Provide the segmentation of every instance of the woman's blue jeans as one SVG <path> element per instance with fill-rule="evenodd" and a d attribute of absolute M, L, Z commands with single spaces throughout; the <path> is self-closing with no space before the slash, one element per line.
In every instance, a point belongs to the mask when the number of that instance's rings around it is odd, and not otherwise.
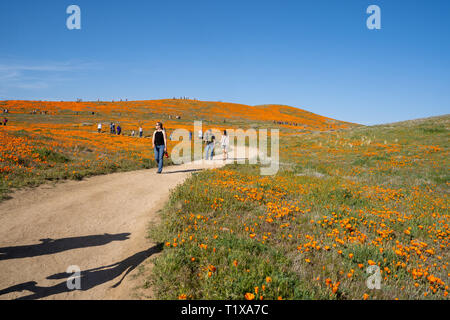
<path fill-rule="evenodd" d="M 158 172 L 162 172 L 163 166 L 163 159 L 165 146 L 163 145 L 159 145 L 161 146 L 155 146 L 154 150 L 155 154 L 155 160 L 158 166 Z"/>
<path fill-rule="evenodd" d="M 207 161 L 210 157 L 210 160 L 213 160 L 214 144 L 215 143 L 210 143 L 206 145 L 206 159 Z"/>

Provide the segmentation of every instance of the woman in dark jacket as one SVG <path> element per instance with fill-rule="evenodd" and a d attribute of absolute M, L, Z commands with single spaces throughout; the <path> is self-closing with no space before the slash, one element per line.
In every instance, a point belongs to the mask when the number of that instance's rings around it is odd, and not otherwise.
<path fill-rule="evenodd" d="M 155 160 L 158 166 L 158 170 L 157 172 L 159 175 L 162 171 L 163 167 L 163 157 L 165 152 L 167 152 L 167 139 L 165 130 L 163 129 L 163 125 L 160 121 L 156 125 L 156 129 L 154 133 L 153 132 L 152 143 L 155 154 Z"/>

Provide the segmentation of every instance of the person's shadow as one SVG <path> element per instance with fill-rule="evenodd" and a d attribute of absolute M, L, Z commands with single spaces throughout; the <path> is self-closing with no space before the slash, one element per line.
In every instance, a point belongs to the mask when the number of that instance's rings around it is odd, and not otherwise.
<path fill-rule="evenodd" d="M 122 277 L 113 285 L 110 287 L 114 288 L 120 285 L 125 277 L 145 260 L 152 255 L 163 250 L 163 244 L 158 244 L 148 249 L 140 252 L 139 252 L 119 262 L 110 265 L 83 271 L 81 271 L 79 276 L 80 280 L 80 291 L 86 291 L 91 289 L 94 287 L 115 279 L 124 273 Z M 66 292 L 75 291 L 68 288 L 67 283 L 68 278 L 73 275 L 65 272 L 64 272 L 47 277 L 47 279 L 62 279 L 66 278 L 65 281 L 49 287 L 44 287 L 38 286 L 36 281 L 32 281 L 12 286 L 6 289 L 0 290 L 0 296 L 14 292 L 18 292 L 26 290 L 32 292 L 32 294 L 16 299 L 19 300 L 39 299 L 48 297 L 57 294 Z"/>
<path fill-rule="evenodd" d="M 21 258 L 26 258 L 51 254 L 74 249 L 105 245 L 114 241 L 123 241 L 129 239 L 130 233 L 122 233 L 120 234 L 108 234 L 65 238 L 53 240 L 54 239 L 41 239 L 39 244 L 0 248 L 0 260 L 16 259 Z"/>
<path fill-rule="evenodd" d="M 179 173 L 183 173 L 196 172 L 204 170 L 202 169 L 185 169 L 183 170 L 178 170 L 166 171 L 162 173 L 164 174 L 168 174 Z"/>

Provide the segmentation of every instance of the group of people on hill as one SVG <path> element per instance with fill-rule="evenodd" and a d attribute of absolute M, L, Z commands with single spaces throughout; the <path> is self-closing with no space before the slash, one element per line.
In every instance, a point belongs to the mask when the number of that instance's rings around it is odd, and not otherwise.
<path fill-rule="evenodd" d="M 117 128 L 116 125 L 114 122 L 111 122 L 110 125 L 110 134 L 114 134 L 121 135 L 122 129 L 119 122 L 117 125 Z"/>
<path fill-rule="evenodd" d="M 47 115 L 48 113 L 48 111 L 46 110 L 41 110 L 43 111 L 36 109 L 32 109 L 34 110 L 30 111 L 30 114 L 34 115 L 38 114 L 45 115 L 43 114 Z"/>
<path fill-rule="evenodd" d="M 299 126 L 299 124 L 295 122 L 280 121 L 274 120 L 273 121 L 274 124 L 283 125 L 298 126 Z"/>
<path fill-rule="evenodd" d="M 113 122 L 111 122 L 110 125 L 110 134 L 117 135 L 121 135 L 122 133 L 122 128 L 119 122 L 117 125 Z M 97 129 L 98 133 L 102 133 L 102 129 L 103 125 L 100 121 L 97 125 Z M 139 137 L 143 137 L 143 130 L 142 126 L 139 126 Z M 136 136 L 136 134 L 135 130 L 132 130 L 131 135 L 132 136 Z"/>

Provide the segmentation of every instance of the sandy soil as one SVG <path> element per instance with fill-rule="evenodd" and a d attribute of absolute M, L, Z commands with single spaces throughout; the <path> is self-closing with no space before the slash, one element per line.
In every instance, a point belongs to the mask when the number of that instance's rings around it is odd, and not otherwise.
<path fill-rule="evenodd" d="M 125 299 L 154 298 L 151 289 L 135 288 L 143 285 L 143 280 L 138 271 L 143 268 L 151 268 L 151 260 L 162 249 L 146 238 L 149 223 L 158 223 L 158 210 L 162 208 L 168 199 L 170 190 L 183 181 L 194 171 L 223 165 L 223 161 L 213 161 L 207 164 L 199 162 L 178 166 L 166 167 L 161 175 L 156 174 L 156 169 L 111 174 L 89 178 L 85 180 L 43 185 L 37 188 L 18 191 L 12 195 L 11 199 L 0 204 L 0 299 Z M 69 266 L 79 266 L 81 290 L 68 290 L 67 280 L 71 273 L 66 273 Z"/>

